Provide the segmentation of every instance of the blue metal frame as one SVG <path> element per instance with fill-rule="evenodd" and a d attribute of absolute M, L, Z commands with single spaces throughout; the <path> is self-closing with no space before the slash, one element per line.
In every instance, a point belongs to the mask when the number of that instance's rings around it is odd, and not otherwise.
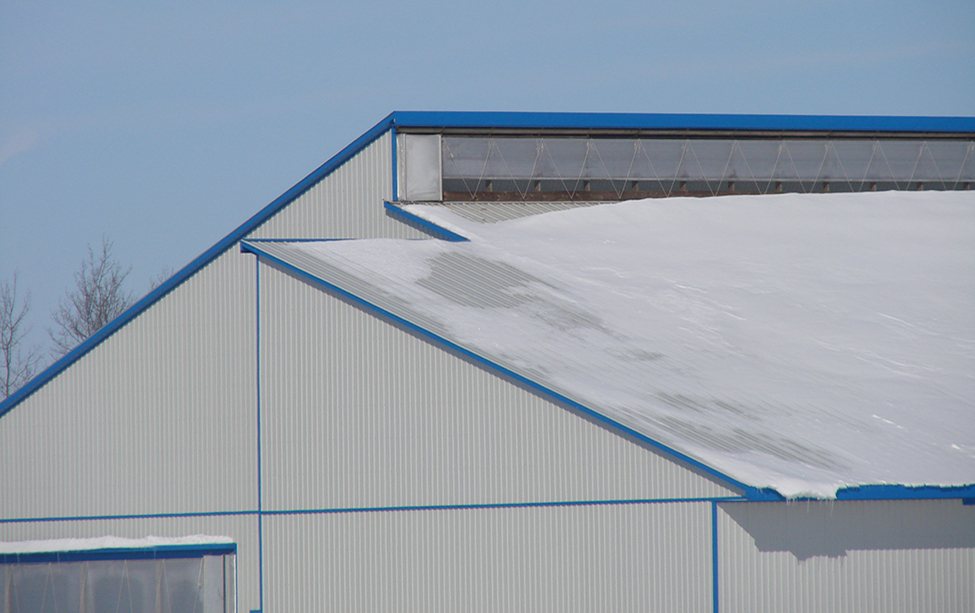
<path fill-rule="evenodd" d="M 437 505 L 421 505 L 397 507 L 363 507 L 308 509 L 264 511 L 265 515 L 295 515 L 336 514 L 378 512 L 466 510 L 524 508 L 576 507 L 581 506 L 608 506 L 712 502 L 715 506 L 719 502 L 745 502 L 747 498 L 736 496 L 711 498 L 677 498 L 563 501 L 507 503 L 492 503 Z"/>
<path fill-rule="evenodd" d="M 171 545 L 141 548 L 107 548 L 84 550 L 75 550 L 51 552 L 13 553 L 0 554 L 0 564 L 46 563 L 53 562 L 76 562 L 102 560 L 180 559 L 201 557 L 211 555 L 237 555 L 237 543 L 214 543 L 212 544 L 180 545 Z"/>
<path fill-rule="evenodd" d="M 257 514 L 253 509 L 244 511 L 225 511 L 147 514 L 112 515 L 67 516 L 45 517 L 11 518 L 0 518 L 0 524 L 13 523 L 52 522 L 75 521 L 114 520 L 143 519 L 160 519 L 202 517 L 240 516 Z"/>
<path fill-rule="evenodd" d="M 711 520 L 712 542 L 712 591 L 713 613 L 719 613 L 719 578 L 718 565 L 719 561 L 718 542 L 718 501 L 714 500 L 711 504 Z"/>
<path fill-rule="evenodd" d="M 446 129 L 469 129 L 578 130 L 582 131 L 617 130 L 731 130 L 840 132 L 975 133 L 975 117 L 924 117 L 780 115 L 586 113 L 494 112 L 426 112 L 400 111 L 391 115 L 396 126 L 403 128 Z"/>
<path fill-rule="evenodd" d="M 391 198 L 394 202 L 398 200 L 398 159 L 397 132 L 394 124 L 391 128 L 391 133 L 392 149 L 391 153 L 392 169 L 392 189 Z"/>
<path fill-rule="evenodd" d="M 264 599 L 263 562 L 263 506 L 262 483 L 261 400 L 261 354 L 260 350 L 261 344 L 261 316 L 260 305 L 261 289 L 260 285 L 261 265 L 260 260 L 258 256 L 255 260 L 255 335 L 256 383 L 256 408 L 257 422 L 256 426 L 257 460 L 257 509 L 259 592 L 259 610 L 263 610 Z"/>

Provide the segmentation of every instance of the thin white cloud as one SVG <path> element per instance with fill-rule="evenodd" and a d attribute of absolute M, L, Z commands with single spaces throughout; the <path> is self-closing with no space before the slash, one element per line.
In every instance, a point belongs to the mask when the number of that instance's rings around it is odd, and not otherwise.
<path fill-rule="evenodd" d="M 41 131 L 33 127 L 28 127 L 21 130 L 8 137 L 4 137 L 0 144 L 0 168 L 9 160 L 18 154 L 36 148 L 40 143 L 42 139 Z"/>

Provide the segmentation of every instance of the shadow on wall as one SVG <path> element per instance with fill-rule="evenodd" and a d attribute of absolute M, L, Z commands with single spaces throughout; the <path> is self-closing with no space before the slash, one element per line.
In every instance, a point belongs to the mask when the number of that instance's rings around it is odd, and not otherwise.
<path fill-rule="evenodd" d="M 875 550 L 975 548 L 975 505 L 963 505 L 962 500 L 896 500 L 892 501 L 807 501 L 776 503 L 722 503 L 719 508 L 753 539 L 756 547 L 761 552 L 790 552 L 800 561 L 817 556 L 842 557 L 850 551 Z"/>

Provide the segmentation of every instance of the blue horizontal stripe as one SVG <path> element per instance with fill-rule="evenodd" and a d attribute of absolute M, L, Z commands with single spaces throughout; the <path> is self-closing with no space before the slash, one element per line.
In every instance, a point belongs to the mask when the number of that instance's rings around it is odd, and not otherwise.
<path fill-rule="evenodd" d="M 712 498 L 683 498 L 637 499 L 583 501 L 506 503 L 465 504 L 443 505 L 426 505 L 410 506 L 331 508 L 319 509 L 263 511 L 263 515 L 292 515 L 357 513 L 411 511 L 470 510 L 485 509 L 536 508 L 598 506 L 631 505 L 708 502 L 725 502 L 746 501 L 746 498 L 735 496 Z"/>
<path fill-rule="evenodd" d="M 381 507 L 354 507 L 263 511 L 259 510 L 220 512 L 114 515 L 98 515 L 80 516 L 0 519 L 0 523 L 17 523 L 77 521 L 130 520 L 145 519 L 267 515 L 368 512 L 440 510 L 461 509 L 576 506 L 688 502 L 708 502 L 712 501 L 725 502 L 742 501 L 746 499 L 736 496 L 727 497 L 638 499 L 567 501 L 438 505 L 393 506 Z"/>
<path fill-rule="evenodd" d="M 143 514 L 117 515 L 99 515 L 55 517 L 15 518 L 0 518 L 0 524 L 11 523 L 49 522 L 70 521 L 128 520 L 135 519 L 156 519 L 202 517 L 238 516 L 251 515 L 256 515 L 259 511 L 251 511 L 202 512 Z"/>

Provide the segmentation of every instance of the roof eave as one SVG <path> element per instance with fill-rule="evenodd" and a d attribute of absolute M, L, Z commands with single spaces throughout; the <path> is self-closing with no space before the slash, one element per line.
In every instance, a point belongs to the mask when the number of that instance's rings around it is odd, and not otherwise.
<path fill-rule="evenodd" d="M 390 115 L 396 127 L 401 131 L 476 133 L 538 132 L 579 134 L 602 133 L 637 134 L 643 132 L 669 132 L 676 133 L 699 132 L 803 133 L 844 134 L 926 134 L 958 137 L 975 135 L 975 117 L 795 115 L 686 114 L 591 113 L 491 112 L 470 112 L 396 111 Z"/>

